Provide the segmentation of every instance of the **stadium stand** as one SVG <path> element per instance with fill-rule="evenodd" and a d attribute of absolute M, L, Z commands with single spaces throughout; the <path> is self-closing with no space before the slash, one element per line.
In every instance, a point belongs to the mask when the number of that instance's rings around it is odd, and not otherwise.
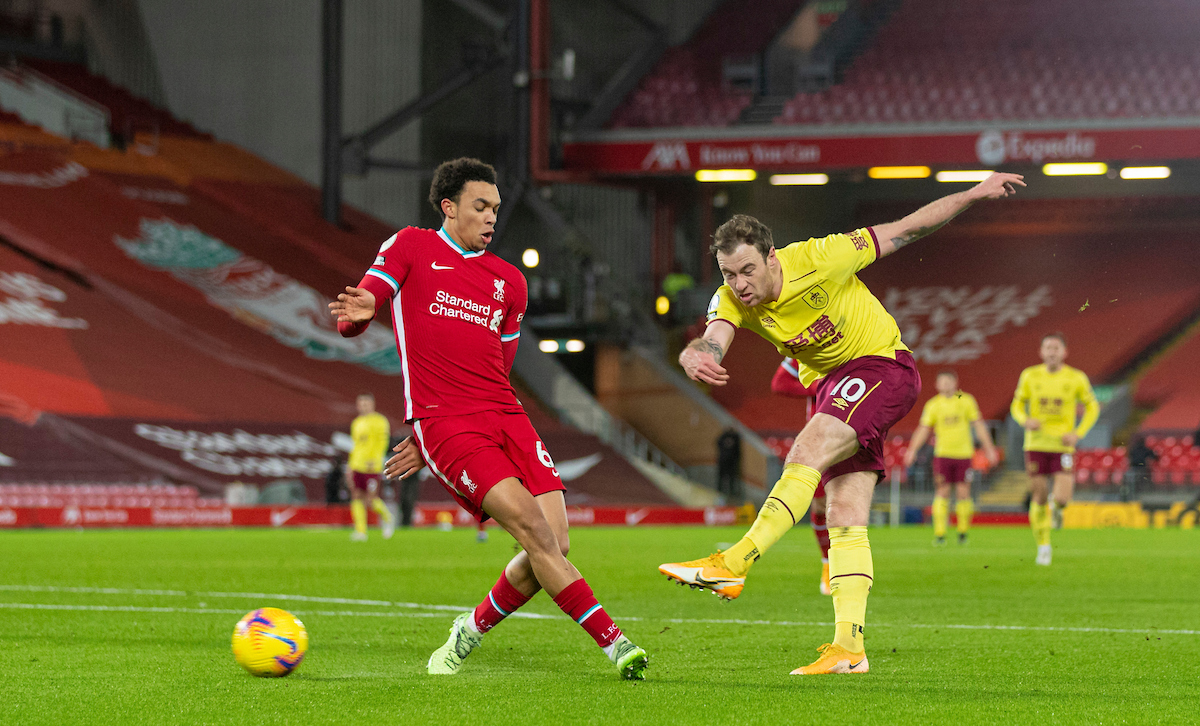
<path fill-rule="evenodd" d="M 971 0 L 907 0 L 866 51 L 852 65 L 839 85 L 818 93 L 800 93 L 787 104 L 775 123 L 792 124 L 1179 117 L 1200 114 L 1200 55 L 1191 32 L 1200 22 L 1200 7 L 1163 0 L 1133 4 L 1103 0 L 1075 3 L 1051 3 L 1022 0 L 997 5 Z"/>
<path fill-rule="evenodd" d="M 1200 55 L 1191 30 L 1200 25 L 1200 7 L 1164 0 L 1133 4 L 1107 0 L 1073 3 L 1052 3 L 1023 0 L 997 5 L 975 0 L 905 0 L 861 54 L 844 70 L 838 83 L 822 91 L 798 93 L 785 103 L 774 124 L 923 123 L 1068 119 L 1189 117 L 1200 114 Z M 721 83 L 723 59 L 762 53 L 803 2 L 750 3 L 746 0 L 731 0 L 718 7 L 687 43 L 671 50 L 614 113 L 610 127 L 729 126 L 754 101 L 753 94 Z M 755 23 L 733 22 L 752 15 Z"/>
<path fill-rule="evenodd" d="M 356 281 L 393 228 L 347 207 L 344 227 L 336 228 L 320 219 L 317 189 L 240 149 L 167 122 L 155 145 L 128 152 L 68 141 L 6 114 L 0 117 L 0 141 L 9 153 L 0 156 L 0 385 L 0 452 L 7 458 L 0 479 L 17 487 L 10 495 L 68 502 L 73 497 L 133 497 L 125 489 L 49 491 L 38 487 L 68 483 L 89 487 L 142 486 L 165 477 L 216 495 L 232 479 L 261 485 L 287 475 L 301 477 L 312 499 L 322 499 L 332 434 L 349 423 L 356 393 L 373 388 L 382 411 L 398 421 L 402 403 L 391 331 L 380 323 L 373 339 L 339 337 L 323 305 L 343 284 Z M 570 480 L 568 498 L 571 504 L 674 503 L 618 454 L 594 438 L 562 425 L 527 393 L 521 395 L 531 416 Z M 145 110 L 92 75 L 50 66 L 80 93 L 140 115 Z M 430 479 L 422 487 L 422 499 L 446 502 L 448 494 Z"/>
<path fill-rule="evenodd" d="M 859 276 L 896 316 L 907 344 L 914 349 L 926 387 L 915 410 L 893 429 L 902 435 L 915 429 L 921 404 L 933 394 L 931 382 L 940 368 L 955 368 L 965 389 L 975 394 L 985 419 L 1004 418 L 1020 371 L 1036 362 L 1041 335 L 1061 330 L 1069 340 L 1069 363 L 1085 371 L 1095 383 L 1106 383 L 1147 348 L 1200 309 L 1200 294 L 1193 271 L 1200 268 L 1200 252 L 1188 237 L 1195 212 L 1169 199 L 1142 198 L 1113 200 L 1029 200 L 976 208 L 936 235 L 864 270 Z M 748 425 L 771 436 L 793 434 L 803 422 L 803 404 L 773 397 L 768 386 L 780 359 L 771 346 L 752 335 L 741 335 L 722 362 L 732 375 L 729 385 L 712 389 L 713 396 Z M 865 205 L 855 213 L 860 224 L 901 217 L 912 205 Z M 1147 237 L 1153 237 L 1155 254 L 1144 254 Z"/>
<path fill-rule="evenodd" d="M 91 73 L 78 64 L 31 58 L 24 60 L 24 64 L 60 84 L 104 106 L 110 112 L 111 134 L 131 142 L 136 133 L 149 133 L 199 138 L 211 140 L 212 136 L 200 132 L 190 125 L 177 119 L 167 112 L 113 84 L 103 77 Z"/>
<path fill-rule="evenodd" d="M 723 80 L 723 64 L 726 59 L 758 54 L 766 47 L 780 27 L 804 4 L 804 0 L 729 0 L 715 9 L 686 44 L 669 50 L 655 68 L 614 112 L 609 124 L 612 128 L 670 126 L 724 126 L 734 122 L 753 99 L 752 91 L 731 88 Z M 755 22 L 743 22 L 752 17 Z"/>
<path fill-rule="evenodd" d="M 1200 329 L 1193 329 L 1190 336 L 1153 364 L 1137 384 L 1135 399 L 1140 405 L 1156 409 L 1141 424 L 1141 429 L 1150 431 L 1175 430 L 1195 431 L 1200 422 L 1200 383 L 1196 376 L 1195 365 L 1200 359 Z"/>

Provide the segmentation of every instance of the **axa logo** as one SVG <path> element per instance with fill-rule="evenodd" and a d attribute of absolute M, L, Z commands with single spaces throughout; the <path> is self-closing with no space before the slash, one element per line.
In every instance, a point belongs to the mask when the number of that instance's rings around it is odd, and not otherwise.
<path fill-rule="evenodd" d="M 504 291 L 505 281 L 497 278 L 494 281 L 494 288 L 493 298 L 500 302 L 504 302 Z"/>
<path fill-rule="evenodd" d="M 475 492 L 477 485 L 469 476 L 467 472 L 464 469 L 459 480 L 462 487 L 472 494 Z"/>
<path fill-rule="evenodd" d="M 654 144 L 650 151 L 644 159 L 641 166 L 644 170 L 657 169 L 661 170 L 690 169 L 691 165 L 686 142 L 659 142 Z"/>

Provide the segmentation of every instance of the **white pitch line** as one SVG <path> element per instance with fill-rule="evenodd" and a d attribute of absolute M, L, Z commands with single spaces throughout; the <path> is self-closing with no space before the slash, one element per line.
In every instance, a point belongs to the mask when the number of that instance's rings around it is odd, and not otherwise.
<path fill-rule="evenodd" d="M 122 612 L 145 613 L 217 614 L 246 614 L 241 609 L 134 606 L 74 605 L 35 603 L 0 603 L 0 609 L 65 611 Z M 416 618 L 442 618 L 441 613 L 422 613 L 375 611 L 297 611 L 293 614 L 307 617 L 311 615 L 326 616 L 391 617 Z"/>
<path fill-rule="evenodd" d="M 0 591 L 53 592 L 92 594 L 291 600 L 301 602 L 366 605 L 455 612 L 465 612 L 474 608 L 460 606 L 281 594 L 137 589 L 18 585 L 0 585 Z M 1179 629 L 1127 628 L 977 624 L 871 623 L 871 627 L 927 629 L 986 630 L 1024 632 L 1061 632 L 1084 633 L 1200 635 L 1200 630 Z M 84 610 L 121 612 L 204 613 L 238 614 L 243 611 L 211 608 L 184 608 L 137 606 L 99 606 L 11 603 L 0 603 L 0 609 Z M 618 616 L 617 620 L 635 622 L 659 622 L 677 624 L 762 625 L 778 627 L 830 627 L 833 622 L 813 621 L 780 621 L 756 619 L 663 618 L 628 616 Z M 409 613 L 354 611 L 310 611 L 306 614 L 326 616 L 441 617 L 438 613 Z M 530 619 L 565 619 L 565 616 L 518 612 L 509 616 Z"/>
<path fill-rule="evenodd" d="M 224 592 L 216 591 L 193 591 L 88 587 L 17 585 L 0 585 L 0 591 L 38 592 L 84 594 L 125 595 L 167 597 L 193 597 L 216 598 L 251 599 L 257 600 L 266 599 L 332 604 L 392 607 L 453 612 L 464 612 L 474 608 L 461 606 L 388 601 L 380 600 L 309 596 L 288 594 Z M 511 616 L 529 619 L 553 619 L 561 616 L 518 612 Z"/>

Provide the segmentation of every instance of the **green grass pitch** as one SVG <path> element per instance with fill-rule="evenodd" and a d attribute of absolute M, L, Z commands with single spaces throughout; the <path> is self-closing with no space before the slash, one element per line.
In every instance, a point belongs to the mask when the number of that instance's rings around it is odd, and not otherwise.
<path fill-rule="evenodd" d="M 494 529 L 490 543 L 476 544 L 473 531 L 402 531 L 392 540 L 350 544 L 345 530 L 34 531 L 0 532 L 0 724 L 189 723 L 440 723 L 473 724 L 584 723 L 838 723 L 853 724 L 1196 723 L 1200 718 L 1200 532 L 1172 530 L 1056 531 L 1053 567 L 1034 567 L 1032 536 L 1024 528 L 976 528 L 969 546 L 933 549 L 928 529 L 871 530 L 877 581 L 870 600 L 866 633 L 871 672 L 864 676 L 791 677 L 831 635 L 832 604 L 817 592 L 819 565 L 811 532 L 799 527 L 758 563 L 741 598 L 732 603 L 670 584 L 655 571 L 659 562 L 700 556 L 741 533 L 731 528 L 583 528 L 572 531 L 572 557 L 618 624 L 652 655 L 645 683 L 624 682 L 586 635 L 540 593 L 525 610 L 553 618 L 511 618 L 493 631 L 457 677 L 428 677 L 423 671 L 429 653 L 444 641 L 453 611 L 429 606 L 474 606 L 514 552 L 512 539 Z M 312 645 L 299 671 L 284 679 L 257 679 L 240 670 L 230 655 L 231 628 L 243 612 L 265 605 L 287 608 L 306 622 Z M 310 599 L 253 596 L 246 593 L 277 593 Z"/>

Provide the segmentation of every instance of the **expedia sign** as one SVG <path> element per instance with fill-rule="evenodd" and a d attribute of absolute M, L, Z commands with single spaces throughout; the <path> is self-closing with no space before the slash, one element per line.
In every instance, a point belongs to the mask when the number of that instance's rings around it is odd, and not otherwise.
<path fill-rule="evenodd" d="M 948 128 L 942 133 L 905 132 L 905 126 L 895 126 L 896 133 L 858 136 L 846 133 L 835 136 L 810 135 L 820 127 L 795 127 L 796 136 L 788 135 L 789 126 L 775 126 L 757 131 L 758 138 L 732 138 L 728 135 L 753 128 L 714 129 L 712 139 L 632 139 L 633 130 L 621 129 L 621 137 L 566 143 L 563 147 L 563 162 L 565 170 L 617 175 L 688 175 L 697 168 L 748 168 L 794 172 L 858 168 L 885 165 L 923 165 L 950 168 L 981 163 L 987 167 L 1037 165 L 1051 161 L 1107 161 L 1136 162 L 1200 159 L 1200 125 L 1136 127 L 1131 119 L 1129 128 L 1003 130 L 999 129 Z"/>
<path fill-rule="evenodd" d="M 976 142 L 977 157 L 982 164 L 989 166 L 995 166 L 1006 162 L 1027 161 L 1037 164 L 1047 160 L 1076 159 L 1092 159 L 1096 153 L 1096 142 L 1095 138 L 1071 132 L 1061 136 L 1027 136 L 1020 132 L 1006 133 L 992 130 L 981 133 Z"/>

